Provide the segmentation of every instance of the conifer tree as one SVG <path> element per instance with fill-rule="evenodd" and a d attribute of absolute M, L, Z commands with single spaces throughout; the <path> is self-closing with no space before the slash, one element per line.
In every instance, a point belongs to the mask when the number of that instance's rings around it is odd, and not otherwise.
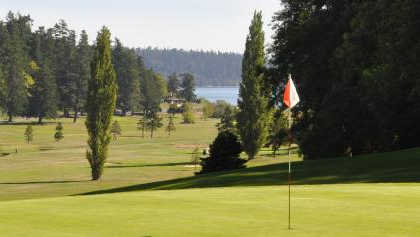
<path fill-rule="evenodd" d="M 264 143 L 267 133 L 268 114 L 267 109 L 268 100 L 264 93 L 262 86 L 263 85 L 264 75 L 263 73 L 265 64 L 264 39 L 262 16 L 262 12 L 255 12 L 246 41 L 246 47 L 242 64 L 242 80 L 240 85 L 240 89 L 238 103 L 239 111 L 237 115 L 237 124 L 244 150 L 250 159 L 254 158 Z"/>
<path fill-rule="evenodd" d="M 9 12 L 7 19 L 6 30 L 2 33 L 5 33 L 3 41 L 4 55 L 3 59 L 5 64 L 5 95 L 2 101 L 7 112 L 9 122 L 12 122 L 13 117 L 22 113 L 27 102 L 26 86 L 24 73 L 26 65 L 28 64 L 28 57 L 25 49 L 27 46 L 24 37 L 24 31 L 23 27 L 31 20 L 19 15 L 16 18 L 13 13 Z"/>
<path fill-rule="evenodd" d="M 220 120 L 220 124 L 219 122 L 216 126 L 217 126 L 219 132 L 225 131 L 229 131 L 233 133 L 236 133 L 235 121 L 235 117 L 236 113 L 235 108 L 232 107 L 234 106 L 227 106 Z"/>
<path fill-rule="evenodd" d="M 195 170 L 196 169 L 200 162 L 200 150 L 198 146 L 197 147 L 196 146 L 192 152 L 191 158 L 191 162 L 194 166 Z"/>
<path fill-rule="evenodd" d="M 88 83 L 88 94 L 86 107 L 87 113 L 86 125 L 89 137 L 88 142 L 89 148 L 87 152 L 87 158 L 91 166 L 92 178 L 94 180 L 98 180 L 101 176 L 103 172 L 103 167 L 108 155 L 108 147 L 111 138 L 110 129 L 112 118 L 115 108 L 117 92 L 116 75 L 111 60 L 110 31 L 104 26 L 98 34 L 93 59 L 91 63 L 91 77 Z"/>
<path fill-rule="evenodd" d="M 54 137 L 56 141 L 57 142 L 58 142 L 64 138 L 63 131 L 63 127 L 61 122 L 58 122 L 57 126 L 56 127 L 56 132 L 54 136 Z"/>
<path fill-rule="evenodd" d="M 40 28 L 35 34 L 34 39 L 33 51 L 34 51 L 33 59 L 30 63 L 30 73 L 33 79 L 34 83 L 29 89 L 30 95 L 30 106 L 33 114 L 38 117 L 38 124 L 42 123 L 43 118 L 55 118 L 57 109 L 57 90 L 56 83 L 51 66 L 51 59 L 47 52 L 51 52 L 53 47 L 52 37 L 51 33 L 45 32 L 44 28 Z M 46 52 L 43 55 L 42 52 Z"/>
<path fill-rule="evenodd" d="M 172 74 L 168 76 L 168 80 L 167 87 L 168 92 L 170 95 L 171 96 L 175 96 L 175 98 L 178 94 L 178 91 L 180 84 L 176 73 L 172 73 Z"/>
<path fill-rule="evenodd" d="M 193 75 L 189 73 L 184 73 L 183 75 L 182 73 L 182 78 L 180 94 L 187 102 L 193 102 L 195 101 L 197 96 L 195 94 L 195 79 Z"/>
<path fill-rule="evenodd" d="M 210 154 L 208 158 L 201 159 L 201 163 L 202 169 L 198 174 L 228 170 L 240 169 L 245 167 L 246 160 L 240 158 L 240 153 L 242 152 L 242 148 L 237 136 L 229 131 L 223 131 L 225 132 L 220 132 L 213 142 L 210 146 Z"/>
<path fill-rule="evenodd" d="M 118 136 L 122 134 L 122 131 L 119 123 L 117 122 L 119 121 L 114 121 L 114 123 L 112 125 L 111 132 L 113 136 L 114 141 L 115 140 L 119 137 Z"/>
<path fill-rule="evenodd" d="M 153 138 L 153 135 L 154 131 L 163 126 L 162 119 L 162 117 L 157 114 L 159 113 L 153 112 L 152 112 L 148 118 L 146 122 L 146 126 L 151 132 L 150 137 Z"/>
<path fill-rule="evenodd" d="M 86 102 L 87 90 L 87 86 L 90 76 L 90 69 L 89 64 L 91 56 L 91 49 L 89 45 L 87 32 L 83 30 L 80 36 L 79 44 L 77 45 L 76 58 L 77 59 L 75 64 L 77 74 L 76 79 L 74 84 L 75 86 L 73 106 L 74 114 L 73 122 L 77 122 L 78 114 Z"/>
<path fill-rule="evenodd" d="M 168 136 L 169 136 L 172 134 L 170 133 L 176 130 L 176 129 L 174 121 L 174 116 L 175 115 L 171 114 L 169 116 L 168 124 L 166 128 L 167 133 L 168 131 Z"/>
<path fill-rule="evenodd" d="M 115 38 L 115 45 L 112 52 L 113 56 L 114 68 L 115 68 L 119 90 L 117 98 L 117 108 L 122 109 L 124 116 L 127 111 L 135 109 L 137 101 L 139 101 L 140 83 L 140 71 L 142 68 L 138 66 L 137 56 L 134 50 L 130 49 L 124 47 L 119 39 Z"/>
<path fill-rule="evenodd" d="M 33 141 L 33 129 L 31 125 L 28 125 L 25 130 L 24 137 L 25 135 L 25 140 L 26 140 L 28 144 Z"/>
<path fill-rule="evenodd" d="M 147 128 L 146 127 L 146 117 L 144 114 L 143 117 L 142 115 L 137 123 L 137 129 L 141 131 L 142 134 L 141 135 L 144 139 L 144 134 Z"/>
<path fill-rule="evenodd" d="M 72 108 L 75 102 L 76 98 L 76 93 L 77 69 L 76 46 L 76 35 L 74 30 L 70 30 L 67 23 L 63 20 L 59 20 L 59 21 L 52 29 L 52 33 L 55 40 L 54 48 L 55 74 L 55 78 L 56 78 L 59 96 L 59 106 L 63 109 L 65 117 L 69 117 L 69 108 Z"/>

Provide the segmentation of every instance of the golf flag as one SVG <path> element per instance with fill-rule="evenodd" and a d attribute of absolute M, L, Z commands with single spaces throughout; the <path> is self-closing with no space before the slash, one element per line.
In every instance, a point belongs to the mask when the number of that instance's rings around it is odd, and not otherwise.
<path fill-rule="evenodd" d="M 283 101 L 286 106 L 290 108 L 292 108 L 297 104 L 298 104 L 300 100 L 295 86 L 292 79 L 290 73 L 289 75 L 289 79 L 285 89 L 283 97 Z"/>

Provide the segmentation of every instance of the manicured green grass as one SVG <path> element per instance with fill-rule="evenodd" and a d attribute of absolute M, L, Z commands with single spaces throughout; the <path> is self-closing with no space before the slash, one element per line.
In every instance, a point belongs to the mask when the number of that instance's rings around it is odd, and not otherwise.
<path fill-rule="evenodd" d="M 268 150 L 263 150 L 258 158 L 248 163 L 248 169 L 194 176 L 195 168 L 190 165 L 191 153 L 195 146 L 206 147 L 217 135 L 216 120 L 199 121 L 192 125 L 176 124 L 178 130 L 169 138 L 161 128 L 154 139 L 140 137 L 136 127 L 136 118 L 118 118 L 123 130 L 123 136 L 112 144 L 103 179 L 98 182 L 90 182 L 90 169 L 85 159 L 86 137 L 83 121 L 73 124 L 70 120 L 62 119 L 65 139 L 57 144 L 53 139 L 55 123 L 34 127 L 35 141 L 31 144 L 25 144 L 23 134 L 26 125 L 0 124 L 0 139 L 1 153 L 12 153 L 0 158 L 0 236 L 191 236 L 405 236 L 417 236 L 420 231 L 420 148 L 389 153 L 316 161 L 304 161 L 293 155 L 292 220 L 293 231 L 287 229 L 288 196 L 287 179 L 287 158 L 285 149 L 274 159 Z M 18 154 L 13 153 L 18 143 Z"/>
<path fill-rule="evenodd" d="M 304 185 L 294 187 L 292 195 L 292 231 L 287 230 L 287 186 L 212 188 L 162 191 L 129 192 L 102 195 L 67 197 L 0 202 L 0 235 L 5 236 L 78 236 L 248 236 L 391 236 L 417 236 L 420 230 L 420 213 L 418 208 L 420 204 L 420 184 L 358 184 L 344 185 Z"/>

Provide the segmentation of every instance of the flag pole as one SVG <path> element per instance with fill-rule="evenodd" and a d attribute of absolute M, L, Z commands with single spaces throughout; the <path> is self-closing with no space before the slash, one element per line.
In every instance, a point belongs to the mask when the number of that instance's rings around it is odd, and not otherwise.
<path fill-rule="evenodd" d="M 290 139 L 288 155 L 289 156 L 288 169 L 288 210 L 288 229 L 291 230 L 291 147 L 293 140 L 292 126 L 291 109 L 289 109 L 289 121 L 290 135 Z"/>
<path fill-rule="evenodd" d="M 291 159 L 292 161 L 291 151 L 293 140 L 293 135 L 292 126 L 293 122 L 292 117 L 292 113 L 291 109 L 297 104 L 298 104 L 300 100 L 295 86 L 292 79 L 291 74 L 289 74 L 289 79 L 286 85 L 283 96 L 283 103 L 287 106 L 289 111 L 288 118 L 289 124 L 290 140 L 288 152 L 289 159 L 288 166 L 288 221 L 288 229 L 291 230 L 291 187 L 292 183 L 291 170 Z"/>

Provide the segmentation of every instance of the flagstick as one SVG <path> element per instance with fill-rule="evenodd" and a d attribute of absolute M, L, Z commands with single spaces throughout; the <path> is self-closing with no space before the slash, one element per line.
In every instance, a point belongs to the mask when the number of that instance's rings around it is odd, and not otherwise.
<path fill-rule="evenodd" d="M 289 158 L 289 162 L 288 177 L 288 186 L 289 196 L 288 194 L 289 200 L 289 204 L 288 209 L 289 213 L 288 218 L 288 229 L 291 230 L 291 146 L 293 141 L 292 124 L 291 114 L 291 110 L 290 108 L 289 114 L 289 118 L 290 136 L 290 141 L 288 154 Z"/>

